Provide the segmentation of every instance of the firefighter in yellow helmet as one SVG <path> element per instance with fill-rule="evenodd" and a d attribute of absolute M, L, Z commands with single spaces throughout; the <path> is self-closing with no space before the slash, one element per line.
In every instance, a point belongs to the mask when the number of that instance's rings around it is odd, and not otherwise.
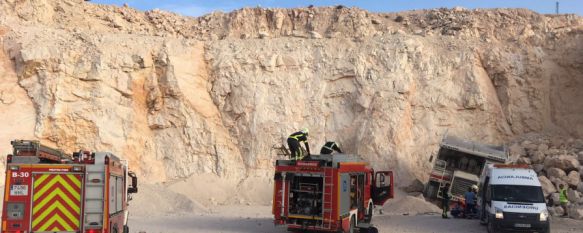
<path fill-rule="evenodd" d="M 307 128 L 305 128 L 300 131 L 292 134 L 288 137 L 287 141 L 291 154 L 291 158 L 295 160 L 301 160 L 305 157 L 310 155 L 310 151 L 308 141 L 307 143 L 309 133 Z M 308 155 L 303 155 L 303 153 L 300 147 L 300 142 L 304 143 L 307 154 Z"/>

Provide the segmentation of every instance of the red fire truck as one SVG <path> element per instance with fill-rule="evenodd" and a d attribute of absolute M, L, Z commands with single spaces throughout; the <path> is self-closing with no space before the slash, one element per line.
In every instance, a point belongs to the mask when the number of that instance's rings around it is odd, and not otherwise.
<path fill-rule="evenodd" d="M 52 232 L 99 233 L 125 233 L 129 232 L 127 225 L 128 216 L 127 203 L 131 198 L 130 193 L 137 193 L 137 178 L 134 173 L 128 171 L 127 162 L 110 153 L 106 152 L 97 152 L 81 151 L 70 156 L 61 151 L 44 146 L 37 141 L 18 140 L 11 143 L 14 149 L 13 153 L 7 157 L 4 203 L 2 215 L 2 233 Z"/>
<path fill-rule="evenodd" d="M 300 231 L 355 232 L 358 228 L 360 232 L 367 232 L 374 233 L 378 231 L 370 223 L 372 219 L 374 205 L 382 205 L 389 199 L 394 197 L 393 173 L 389 171 L 375 171 L 367 165 L 367 163 L 353 156 L 342 154 L 332 155 L 313 155 L 307 160 L 277 160 L 276 164 L 273 203 L 274 224 L 279 225 L 286 225 L 289 231 Z"/>

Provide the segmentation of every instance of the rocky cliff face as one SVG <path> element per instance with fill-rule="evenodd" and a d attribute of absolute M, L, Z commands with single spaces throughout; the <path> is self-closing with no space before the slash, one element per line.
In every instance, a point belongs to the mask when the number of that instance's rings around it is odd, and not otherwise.
<path fill-rule="evenodd" d="M 402 185 L 415 178 L 425 179 L 429 157 L 445 132 L 489 143 L 500 143 L 529 132 L 543 132 L 579 138 L 583 136 L 583 28 L 583 18 L 572 15 L 541 15 L 525 10 L 482 10 L 444 9 L 387 14 L 374 14 L 359 9 L 339 7 L 286 9 L 247 8 L 228 13 L 215 13 L 198 18 L 190 18 L 160 11 L 139 12 L 130 8 L 97 5 L 78 0 L 2 0 L 0 4 L 0 41 L 4 49 L 0 54 L 0 113 L 3 119 L 2 152 L 9 153 L 9 139 L 33 137 L 71 151 L 83 148 L 111 151 L 127 159 L 149 182 L 163 182 L 212 174 L 254 192 L 269 192 L 249 184 L 249 179 L 267 183 L 276 155 L 273 146 L 282 144 L 287 135 L 302 127 L 309 127 L 314 151 L 326 140 L 336 140 L 350 153 L 358 154 L 378 168 L 396 170 Z"/>

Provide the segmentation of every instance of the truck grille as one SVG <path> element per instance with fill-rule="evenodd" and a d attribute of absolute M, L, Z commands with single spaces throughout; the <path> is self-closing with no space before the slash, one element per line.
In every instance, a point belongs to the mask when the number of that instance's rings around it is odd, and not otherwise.
<path fill-rule="evenodd" d="M 477 182 L 462 178 L 458 177 L 455 177 L 452 183 L 451 192 L 452 195 L 454 196 L 458 196 L 463 197 L 464 195 L 472 185 L 477 185 Z"/>
<path fill-rule="evenodd" d="M 504 212 L 504 218 L 505 220 L 521 222 L 522 221 L 535 221 L 535 222 L 539 221 L 539 214 L 525 213 L 518 213 L 508 212 Z"/>

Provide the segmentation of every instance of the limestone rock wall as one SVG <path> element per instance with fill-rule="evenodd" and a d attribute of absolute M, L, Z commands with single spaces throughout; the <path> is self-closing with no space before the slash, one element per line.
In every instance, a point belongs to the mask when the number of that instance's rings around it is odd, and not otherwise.
<path fill-rule="evenodd" d="M 579 138 L 583 136 L 583 91 L 583 18 L 572 15 L 542 15 L 519 9 L 480 10 L 444 9 L 386 14 L 370 13 L 356 8 L 336 7 L 285 9 L 247 8 L 228 13 L 218 12 L 194 19 L 162 11 L 139 12 L 131 8 L 96 5 L 78 0 L 2 0 L 0 4 L 0 37 L 3 52 L 0 58 L 0 112 L 5 120 L 2 153 L 9 153 L 8 139 L 33 137 L 70 151 L 82 148 L 111 151 L 126 158 L 147 182 L 163 182 L 211 174 L 233 181 L 241 187 L 251 187 L 243 180 L 269 180 L 275 155 L 274 146 L 282 144 L 287 135 L 302 127 L 309 127 L 314 152 L 327 140 L 336 140 L 349 152 L 358 154 L 378 168 L 397 170 L 399 184 L 405 185 L 415 178 L 424 179 L 430 165 L 428 159 L 445 132 L 489 143 L 501 143 L 528 132 L 542 132 Z"/>

